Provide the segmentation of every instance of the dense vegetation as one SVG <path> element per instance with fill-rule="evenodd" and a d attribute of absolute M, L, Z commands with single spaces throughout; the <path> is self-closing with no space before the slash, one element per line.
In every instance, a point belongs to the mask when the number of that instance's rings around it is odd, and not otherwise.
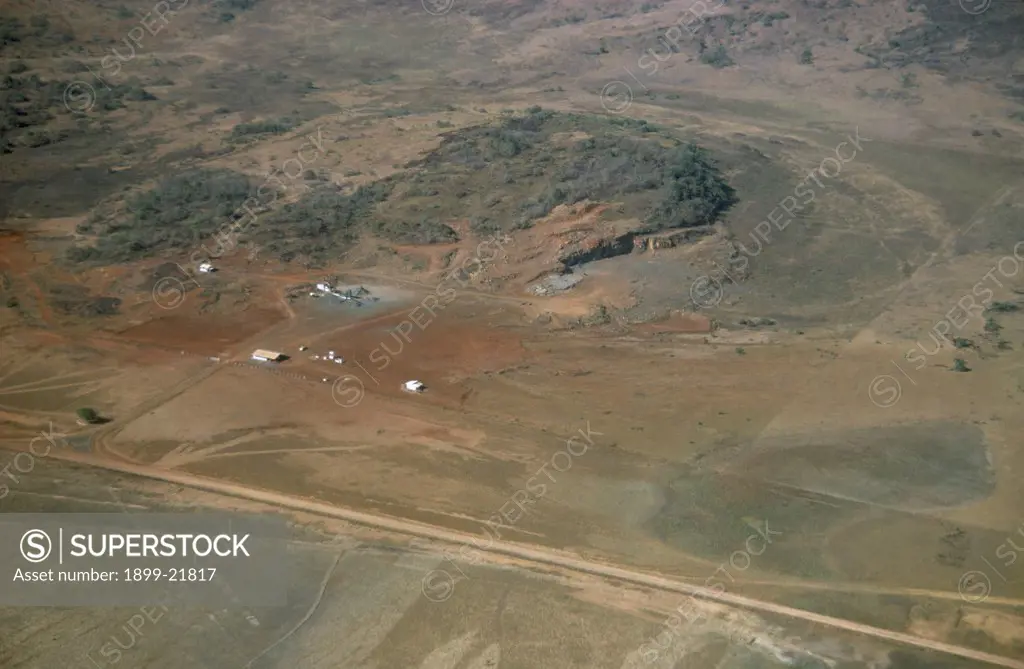
<path fill-rule="evenodd" d="M 345 194 L 325 188 L 316 190 L 293 204 L 286 205 L 263 216 L 254 234 L 266 250 L 289 262 L 297 254 L 320 259 L 328 257 L 356 242 L 361 234 L 372 221 L 372 214 L 377 204 L 386 200 L 392 191 L 392 184 L 382 181 L 349 194 Z"/>
<path fill-rule="evenodd" d="M 163 180 L 152 189 L 129 198 L 118 215 L 106 217 L 105 212 L 94 214 L 88 222 L 79 226 L 79 233 L 95 235 L 95 245 L 73 247 L 69 252 L 69 260 L 80 261 L 123 262 L 152 255 L 164 249 L 184 250 L 198 247 L 220 229 L 230 224 L 232 214 L 256 190 L 244 175 L 225 170 L 195 170 Z"/>
<path fill-rule="evenodd" d="M 616 203 L 612 216 L 636 220 L 635 230 L 645 232 L 712 223 L 734 200 L 734 193 L 705 149 L 677 139 L 644 122 L 628 119 L 559 114 L 534 108 L 522 115 L 506 115 L 501 122 L 447 133 L 438 148 L 397 175 L 344 194 L 333 183 L 305 182 L 313 188 L 290 204 L 272 204 L 237 242 L 251 241 L 288 262 L 300 254 L 316 261 L 335 257 L 368 234 L 396 244 L 448 243 L 459 239 L 449 222 L 465 221 L 477 236 L 531 226 L 558 206 L 587 201 Z M 199 170 L 165 180 L 151 190 L 128 199 L 118 214 L 96 214 L 79 232 L 96 236 L 94 245 L 72 249 L 71 260 L 121 262 L 171 249 L 188 253 L 231 224 L 233 212 L 254 193 L 253 184 L 235 172 Z"/>
<path fill-rule="evenodd" d="M 8 68 L 8 73 L 0 76 L 0 147 L 5 153 L 18 146 L 32 148 L 58 142 L 69 136 L 69 130 L 45 130 L 39 127 L 46 124 L 58 115 L 71 115 L 65 100 L 70 82 L 58 80 L 43 80 L 35 73 L 24 76 L 15 76 L 25 71 L 26 66 L 20 61 L 14 61 Z M 134 80 L 109 87 L 97 84 L 89 94 L 95 93 L 95 102 L 88 107 L 88 111 L 110 111 L 124 107 L 124 101 L 144 101 L 157 99 Z M 88 100 L 78 102 L 88 104 Z"/>
<path fill-rule="evenodd" d="M 670 137 L 643 121 L 555 113 L 533 108 L 526 115 L 506 117 L 501 124 L 468 129 L 450 134 L 438 149 L 424 160 L 406 188 L 398 192 L 394 211 L 407 219 L 425 210 L 441 218 L 469 218 L 474 231 L 483 232 L 527 227 L 559 205 L 591 200 L 621 202 L 620 214 L 642 220 L 644 232 L 710 223 L 734 201 L 734 194 L 705 150 Z M 572 132 L 586 135 L 584 139 L 566 140 Z"/>
<path fill-rule="evenodd" d="M 27 24 L 20 19 L 12 16 L 0 16 L 0 52 L 11 46 L 28 43 L 38 46 L 53 48 L 73 41 L 73 36 L 58 27 L 54 27 L 45 15 L 38 14 L 30 17 Z"/>

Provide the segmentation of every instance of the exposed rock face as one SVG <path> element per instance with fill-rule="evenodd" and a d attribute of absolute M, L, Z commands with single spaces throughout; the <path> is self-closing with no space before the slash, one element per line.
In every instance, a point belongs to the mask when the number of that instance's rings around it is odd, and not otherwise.
<path fill-rule="evenodd" d="M 701 226 L 696 227 L 677 229 L 664 233 L 642 237 L 634 238 L 634 245 L 638 251 L 651 250 L 670 248 L 693 242 L 700 238 L 714 234 L 715 230 L 714 226 Z"/>
<path fill-rule="evenodd" d="M 589 238 L 581 242 L 569 245 L 568 250 L 559 256 L 559 261 L 567 267 L 635 252 L 674 247 L 690 243 L 715 233 L 715 226 L 701 226 L 674 230 L 653 235 L 639 235 L 633 232 L 596 238 Z"/>
<path fill-rule="evenodd" d="M 633 252 L 635 234 L 630 232 L 619 235 L 587 239 L 579 244 L 571 245 L 568 251 L 560 255 L 558 259 L 565 267 L 570 267 L 588 262 L 627 254 Z"/>

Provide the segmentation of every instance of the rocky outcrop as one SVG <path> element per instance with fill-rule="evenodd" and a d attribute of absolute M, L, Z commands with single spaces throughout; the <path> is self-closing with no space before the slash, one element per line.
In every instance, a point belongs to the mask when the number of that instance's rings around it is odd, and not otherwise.
<path fill-rule="evenodd" d="M 568 268 L 581 264 L 631 253 L 634 248 L 635 233 L 630 232 L 621 235 L 587 239 L 582 242 L 570 246 L 567 251 L 559 255 L 558 261 Z"/>
<path fill-rule="evenodd" d="M 672 230 L 662 233 L 634 238 L 634 244 L 637 251 L 653 250 L 665 248 L 671 248 L 693 242 L 701 238 L 714 234 L 715 230 L 714 226 L 699 226 Z"/>

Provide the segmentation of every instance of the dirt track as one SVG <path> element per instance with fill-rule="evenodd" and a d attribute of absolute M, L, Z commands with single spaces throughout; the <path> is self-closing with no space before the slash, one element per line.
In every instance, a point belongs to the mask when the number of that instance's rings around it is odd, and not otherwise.
<path fill-rule="evenodd" d="M 483 552 L 540 565 L 552 566 L 574 572 L 613 579 L 656 589 L 700 597 L 751 610 L 780 615 L 930 651 L 945 653 L 995 666 L 1024 669 L 1024 661 L 1017 660 L 802 610 L 724 592 L 720 593 L 665 577 L 582 559 L 562 552 L 512 542 L 495 542 L 485 550 L 478 548 L 478 536 L 461 533 L 381 515 L 365 513 L 277 493 L 187 474 L 73 454 L 59 454 L 60 459 L 120 473 L 133 475 L 303 512 L 331 517 L 374 528 L 427 539 L 472 546 Z"/>

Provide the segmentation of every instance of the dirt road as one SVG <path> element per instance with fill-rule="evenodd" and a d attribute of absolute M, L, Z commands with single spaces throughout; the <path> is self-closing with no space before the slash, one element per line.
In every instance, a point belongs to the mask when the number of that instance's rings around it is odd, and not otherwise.
<path fill-rule="evenodd" d="M 503 557 L 594 576 L 603 577 L 655 589 L 699 597 L 750 610 L 779 615 L 929 651 L 944 653 L 991 665 L 1017 669 L 1024 669 L 1024 661 L 1018 660 L 931 640 L 725 592 L 718 592 L 665 577 L 583 559 L 571 554 L 539 547 L 509 542 L 495 542 L 485 549 L 479 547 L 480 536 L 462 533 L 382 515 L 366 513 L 282 494 L 174 471 L 161 470 L 152 467 L 116 462 L 80 454 L 60 453 L 57 458 L 124 474 L 129 474 L 292 510 L 335 518 L 361 525 L 425 539 L 471 546 L 493 558 Z"/>

